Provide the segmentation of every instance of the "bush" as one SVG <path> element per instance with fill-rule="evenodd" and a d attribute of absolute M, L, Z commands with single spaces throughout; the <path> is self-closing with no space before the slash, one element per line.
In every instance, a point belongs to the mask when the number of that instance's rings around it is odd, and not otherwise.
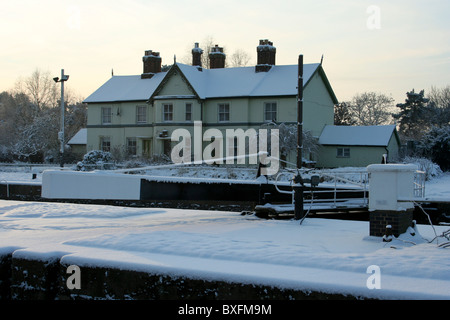
<path fill-rule="evenodd" d="M 403 159 L 403 163 L 414 164 L 418 166 L 418 170 L 425 172 L 425 178 L 427 181 L 438 176 L 442 174 L 442 172 L 441 168 L 437 164 L 426 158 L 416 157 L 406 157 Z"/>
<path fill-rule="evenodd" d="M 438 164 L 442 170 L 446 171 L 450 170 L 450 125 L 442 127 L 434 127 L 429 130 L 423 137 L 420 142 L 418 146 L 418 150 L 422 156 L 426 157 L 430 159 L 434 162 Z"/>
<path fill-rule="evenodd" d="M 83 160 L 77 163 L 76 169 L 79 171 L 87 171 L 96 169 L 100 169 L 111 170 L 115 168 L 115 166 L 113 162 L 113 158 L 110 152 L 107 152 L 99 150 L 93 150 L 84 155 Z"/>

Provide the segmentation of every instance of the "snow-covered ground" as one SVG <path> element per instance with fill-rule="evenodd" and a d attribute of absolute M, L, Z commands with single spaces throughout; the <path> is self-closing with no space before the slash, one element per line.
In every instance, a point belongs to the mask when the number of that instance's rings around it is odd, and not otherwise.
<path fill-rule="evenodd" d="M 15 253 L 19 256 L 43 257 L 63 252 L 63 261 L 82 267 L 88 265 L 109 266 L 141 271 L 153 271 L 177 275 L 185 275 L 200 278 L 272 285 L 280 287 L 348 294 L 386 299 L 450 299 L 450 249 L 437 246 L 449 240 L 441 238 L 429 243 L 435 236 L 432 226 L 419 225 L 417 236 L 403 235 L 389 243 L 382 242 L 380 238 L 368 236 L 369 226 L 367 222 L 309 218 L 301 225 L 295 220 L 265 220 L 249 215 L 228 212 L 148 208 L 129 208 L 108 206 L 14 201 L 0 200 L 0 242 L 2 248 L 23 248 Z M 380 289 L 368 289 L 367 283 L 372 275 L 370 266 L 378 266 L 380 271 Z M 441 235 L 449 227 L 435 226 L 436 234 Z"/>
<path fill-rule="evenodd" d="M 17 248 L 15 255 L 41 257 L 63 252 L 63 261 L 83 267 L 87 265 L 108 266 L 141 271 L 153 271 L 176 275 L 183 275 L 199 278 L 271 285 L 279 287 L 349 294 L 365 297 L 388 299 L 450 299 L 450 247 L 438 246 L 449 241 L 444 237 L 438 237 L 450 228 L 446 226 L 417 225 L 416 236 L 405 234 L 389 243 L 382 242 L 381 238 L 369 237 L 369 222 L 308 218 L 301 225 L 296 220 L 263 220 L 252 216 L 229 212 L 173 209 L 116 207 L 110 206 L 0 200 L 0 252 Z M 450 197 L 450 174 L 446 174 L 427 183 L 427 196 Z M 0 172 L 0 180 L 32 182 L 41 179 L 32 180 L 30 171 L 19 174 Z M 381 288 L 368 288 L 377 282 Z"/>

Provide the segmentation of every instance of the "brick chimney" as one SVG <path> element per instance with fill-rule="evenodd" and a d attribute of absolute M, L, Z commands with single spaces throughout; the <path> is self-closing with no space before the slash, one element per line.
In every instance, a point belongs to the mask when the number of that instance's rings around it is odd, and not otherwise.
<path fill-rule="evenodd" d="M 276 48 L 274 47 L 272 42 L 266 39 L 259 41 L 259 45 L 257 47 L 257 64 L 255 68 L 256 73 L 257 72 L 266 72 L 270 70 L 273 65 L 275 65 Z"/>
<path fill-rule="evenodd" d="M 159 52 L 154 52 L 151 50 L 146 50 L 144 55 L 143 58 L 143 72 L 141 75 L 141 79 L 147 79 L 153 77 L 154 74 L 161 72 L 161 64 L 162 60 Z"/>
<path fill-rule="evenodd" d="M 202 62 L 201 57 L 203 53 L 203 51 L 200 47 L 199 49 L 199 43 L 195 43 L 195 47 L 192 50 L 192 65 L 195 66 L 202 67 Z"/>
<path fill-rule="evenodd" d="M 210 69 L 221 68 L 225 68 L 225 60 L 226 56 L 223 51 L 223 47 L 219 47 L 218 45 L 214 45 L 216 46 L 212 48 L 210 53 L 209 54 L 210 65 Z"/>

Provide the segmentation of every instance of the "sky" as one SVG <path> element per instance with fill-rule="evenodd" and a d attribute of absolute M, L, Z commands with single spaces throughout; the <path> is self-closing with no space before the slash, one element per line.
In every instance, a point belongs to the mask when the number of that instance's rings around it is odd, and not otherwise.
<path fill-rule="evenodd" d="M 188 0 L 147 1 L 143 0 L 39 0 L 0 0 L 0 92 L 12 89 L 18 80 L 28 77 L 37 69 L 59 77 L 63 68 L 70 77 L 65 86 L 84 99 L 110 78 L 113 69 L 115 75 L 142 74 L 142 58 L 146 49 L 160 52 L 163 64 L 172 64 L 175 56 L 178 62 L 184 62 L 196 42 L 203 43 L 210 37 L 230 54 L 239 49 L 245 51 L 251 57 L 249 65 L 256 64 L 256 49 L 260 39 L 269 39 L 277 49 L 276 65 L 297 64 L 299 54 L 304 54 L 304 63 L 318 63 L 323 55 L 323 67 L 339 101 L 348 101 L 356 94 L 372 91 L 392 96 L 397 104 L 405 101 L 406 92 L 413 89 L 429 91 L 432 86 L 440 88 L 450 85 L 450 19 L 446 18 L 450 10 L 450 2 L 446 0 L 396 0 L 344 0 L 340 1 L 322 0 L 230 0 L 226 1 Z"/>

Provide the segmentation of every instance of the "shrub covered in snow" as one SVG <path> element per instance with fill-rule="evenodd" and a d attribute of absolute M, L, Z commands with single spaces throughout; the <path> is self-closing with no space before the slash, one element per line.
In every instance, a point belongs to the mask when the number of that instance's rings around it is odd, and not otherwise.
<path fill-rule="evenodd" d="M 114 169 L 115 166 L 113 162 L 113 158 L 111 153 L 99 150 L 93 150 L 84 155 L 83 160 L 77 163 L 76 169 L 79 171 L 87 171 L 97 169 L 102 169 L 109 170 Z"/>
<path fill-rule="evenodd" d="M 402 162 L 405 163 L 410 164 L 414 164 L 418 166 L 418 170 L 425 172 L 425 179 L 428 181 L 442 174 L 442 172 L 441 168 L 437 164 L 426 158 L 416 157 L 405 157 Z"/>
<path fill-rule="evenodd" d="M 441 169 L 446 171 L 450 170 L 450 125 L 440 127 L 434 127 L 429 130 L 423 137 L 420 142 L 418 146 L 419 152 L 424 156 L 430 159 L 439 165 Z"/>

